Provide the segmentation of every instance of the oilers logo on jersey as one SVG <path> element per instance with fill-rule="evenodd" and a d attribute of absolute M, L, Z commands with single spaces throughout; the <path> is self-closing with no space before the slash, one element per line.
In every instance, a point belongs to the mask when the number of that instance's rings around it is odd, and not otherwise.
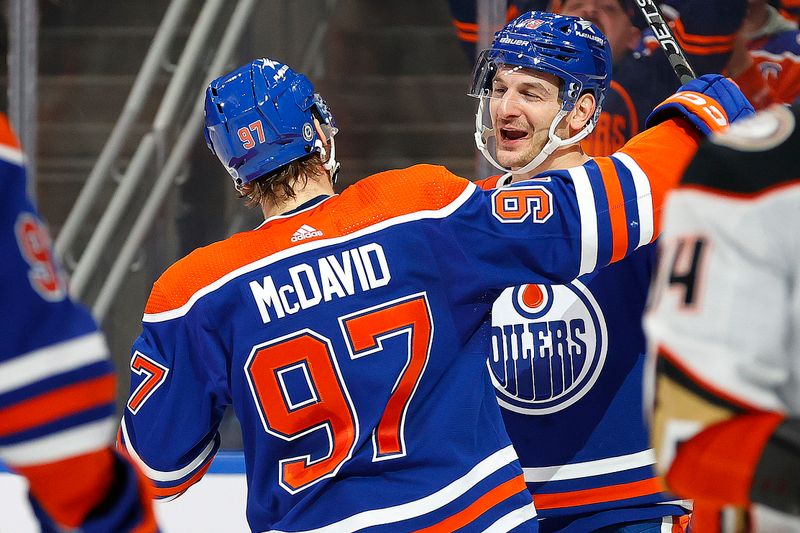
<path fill-rule="evenodd" d="M 575 403 L 592 388 L 604 366 L 608 344 L 605 318 L 596 300 L 586 286 L 576 280 L 569 285 L 551 286 L 530 284 L 506 289 L 494 304 L 492 314 L 492 355 L 488 364 L 499 402 L 504 408 L 521 414 L 540 415 L 557 412 Z"/>

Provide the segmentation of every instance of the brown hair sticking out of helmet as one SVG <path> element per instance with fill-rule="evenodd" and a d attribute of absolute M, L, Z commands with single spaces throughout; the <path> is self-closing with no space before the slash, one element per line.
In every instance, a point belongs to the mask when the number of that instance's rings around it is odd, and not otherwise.
<path fill-rule="evenodd" d="M 258 207 L 264 198 L 275 204 L 280 204 L 287 200 L 296 196 L 296 190 L 304 188 L 309 175 L 324 174 L 323 162 L 319 154 L 315 153 L 307 157 L 291 162 L 275 171 L 259 178 L 251 183 L 243 186 L 240 192 L 242 198 L 247 198 L 246 205 L 251 208 Z"/>

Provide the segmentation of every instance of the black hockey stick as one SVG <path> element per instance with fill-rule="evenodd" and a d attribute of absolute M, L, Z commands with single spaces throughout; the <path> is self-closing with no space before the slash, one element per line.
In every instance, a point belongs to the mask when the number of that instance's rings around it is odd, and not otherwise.
<path fill-rule="evenodd" d="M 694 71 L 685 56 L 683 51 L 671 31 L 660 12 L 654 0 L 634 0 L 655 35 L 661 47 L 664 51 L 680 83 L 684 84 L 697 77 Z"/>

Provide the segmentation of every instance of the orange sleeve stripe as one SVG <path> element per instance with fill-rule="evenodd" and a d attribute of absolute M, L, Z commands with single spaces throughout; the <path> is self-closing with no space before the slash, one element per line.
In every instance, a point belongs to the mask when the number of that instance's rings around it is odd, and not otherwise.
<path fill-rule="evenodd" d="M 630 95 L 624 87 L 612 79 L 610 86 L 612 89 L 618 93 L 622 99 L 626 107 L 631 123 L 631 131 L 635 134 L 639 133 L 638 115 L 634 104 Z"/>
<path fill-rule="evenodd" d="M 426 528 L 416 531 L 416 533 L 450 533 L 468 525 L 488 510 L 511 496 L 524 491 L 527 493 L 527 488 L 524 481 L 523 476 L 520 475 L 505 482 L 486 493 L 464 509 L 442 521 Z"/>
<path fill-rule="evenodd" d="M 208 463 L 195 473 L 191 478 L 177 486 L 164 488 L 153 486 L 153 492 L 156 497 L 163 498 L 177 495 L 187 490 L 191 486 L 200 480 L 210 467 L 213 461 L 209 459 Z"/>
<path fill-rule="evenodd" d="M 478 39 L 478 35 L 474 33 L 464 32 L 457 29 L 456 34 L 457 38 L 462 41 L 467 42 L 473 43 L 477 43 Z"/>
<path fill-rule="evenodd" d="M 364 179 L 349 187 L 337 197 L 331 198 L 313 209 L 284 218 L 273 219 L 254 230 L 238 234 L 221 242 L 196 250 L 169 268 L 158 281 L 146 305 L 145 314 L 154 314 L 178 308 L 187 303 L 195 293 L 233 271 L 278 252 L 309 242 L 308 240 L 291 242 L 292 235 L 302 224 L 308 224 L 322 232 L 324 238 L 345 236 L 395 218 L 423 211 L 437 211 L 449 205 L 471 186 L 468 180 L 455 176 L 443 167 L 430 165 L 417 165 L 406 169 L 387 171 Z"/>
<path fill-rule="evenodd" d="M 657 355 L 664 358 L 680 372 L 702 389 L 710 394 L 719 398 L 725 402 L 743 410 L 750 411 L 762 411 L 760 408 L 744 400 L 718 388 L 699 376 L 679 359 L 675 353 L 668 348 L 663 344 L 659 344 L 656 348 Z"/>
<path fill-rule="evenodd" d="M 553 509 L 595 504 L 644 496 L 661 492 L 661 487 L 656 477 L 629 483 L 563 493 L 547 494 L 534 494 L 534 501 L 537 509 Z"/>
<path fill-rule="evenodd" d="M 691 34 L 686 31 L 685 27 L 680 19 L 676 19 L 674 26 L 676 36 L 684 42 L 701 45 L 727 45 L 730 50 L 736 38 L 736 33 L 725 35 L 705 35 Z"/>
<path fill-rule="evenodd" d="M 478 24 L 476 23 L 463 22 L 455 19 L 453 19 L 452 24 L 458 29 L 478 33 Z"/>
<path fill-rule="evenodd" d="M 624 207 L 624 197 L 618 175 L 615 166 L 609 157 L 601 157 L 594 160 L 599 167 L 604 184 L 605 189 L 608 202 L 613 242 L 611 262 L 615 262 L 620 260 L 626 255 L 628 247 L 628 229 L 627 218 Z"/>
<path fill-rule="evenodd" d="M 684 42 L 679 38 L 678 40 L 685 52 L 700 56 L 705 55 L 724 54 L 732 52 L 732 45 L 696 45 Z"/>
<path fill-rule="evenodd" d="M 87 514 L 106 496 L 113 481 L 115 459 L 110 447 L 101 450 L 49 464 L 18 468 L 16 469 L 28 479 L 32 493 L 51 517 L 60 524 L 74 529 L 83 522 Z"/>
<path fill-rule="evenodd" d="M 649 178 L 652 196 L 654 219 L 654 241 L 660 232 L 660 215 L 666 195 L 672 189 L 677 187 L 686 168 L 699 147 L 700 135 L 685 119 L 671 119 L 653 128 L 648 129 L 631 139 L 621 151 L 634 159 Z M 666 146 L 670 147 L 668 158 L 663 153 Z"/>
<path fill-rule="evenodd" d="M 116 396 L 115 379 L 114 375 L 107 375 L 59 389 L 16 404 L 0 412 L 0 436 L 4 436 L 29 429 L 87 409 L 114 402 Z"/>
<path fill-rule="evenodd" d="M 677 454 L 666 477 L 670 489 L 679 495 L 720 505 L 749 506 L 751 502 L 749 496 L 753 476 L 767 442 L 777 427 L 785 419 L 781 414 L 764 412 L 743 415 L 712 425 L 679 446 Z"/>
<path fill-rule="evenodd" d="M 12 148 L 19 149 L 20 145 L 18 140 L 12 129 L 7 117 L 5 114 L 0 113 L 0 144 L 12 147 Z"/>

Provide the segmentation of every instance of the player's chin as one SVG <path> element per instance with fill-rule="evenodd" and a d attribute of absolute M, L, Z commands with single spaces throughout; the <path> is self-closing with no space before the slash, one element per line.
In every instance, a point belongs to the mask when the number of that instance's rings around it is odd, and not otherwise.
<path fill-rule="evenodd" d="M 524 161 L 525 157 L 524 154 L 517 150 L 498 149 L 496 156 L 498 163 L 506 168 L 519 168 L 528 163 Z"/>

